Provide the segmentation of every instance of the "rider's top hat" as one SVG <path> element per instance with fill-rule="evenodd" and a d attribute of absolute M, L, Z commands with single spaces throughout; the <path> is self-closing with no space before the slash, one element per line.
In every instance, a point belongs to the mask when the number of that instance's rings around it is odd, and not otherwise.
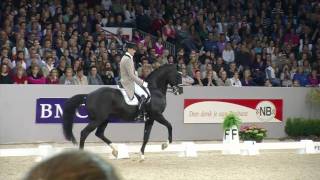
<path fill-rule="evenodd" d="M 133 42 L 126 42 L 126 48 L 127 48 L 130 49 L 128 48 L 135 49 L 136 49 L 136 44 Z"/>

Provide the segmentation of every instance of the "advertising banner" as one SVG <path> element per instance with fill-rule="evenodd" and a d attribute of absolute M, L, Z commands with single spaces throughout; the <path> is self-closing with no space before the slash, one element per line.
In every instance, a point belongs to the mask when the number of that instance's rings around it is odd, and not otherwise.
<path fill-rule="evenodd" d="M 38 98 L 36 102 L 36 123 L 62 123 L 63 108 L 66 98 Z M 82 104 L 77 110 L 75 116 L 74 123 L 88 123 L 88 117 L 87 112 L 84 106 L 84 104 Z M 116 118 L 110 118 L 110 122 L 123 123 L 129 123 Z M 136 123 L 136 121 L 132 121 L 132 123 Z"/>
<path fill-rule="evenodd" d="M 247 123 L 278 122 L 282 122 L 283 112 L 283 99 L 184 99 L 184 123 L 222 123 L 225 117 L 228 113 L 232 112 L 239 116 L 242 122 Z"/>

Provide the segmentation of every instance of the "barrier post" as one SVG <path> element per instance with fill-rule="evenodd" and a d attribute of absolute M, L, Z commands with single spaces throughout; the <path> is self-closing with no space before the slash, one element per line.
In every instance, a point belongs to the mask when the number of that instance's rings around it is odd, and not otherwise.
<path fill-rule="evenodd" d="M 311 140 L 301 140 L 300 143 L 304 144 L 302 145 L 303 147 L 299 149 L 298 148 L 298 153 L 301 154 L 311 154 L 316 153 L 315 149 L 315 145 L 313 141 Z"/>
<path fill-rule="evenodd" d="M 244 145 L 242 149 L 241 150 L 241 155 L 257 155 L 259 154 L 259 150 L 257 146 L 256 145 L 256 141 L 244 141 L 243 145 Z"/>
<path fill-rule="evenodd" d="M 192 142 L 184 142 L 182 143 L 183 149 L 184 150 L 177 155 L 180 157 L 197 157 L 197 152 L 195 144 Z"/>

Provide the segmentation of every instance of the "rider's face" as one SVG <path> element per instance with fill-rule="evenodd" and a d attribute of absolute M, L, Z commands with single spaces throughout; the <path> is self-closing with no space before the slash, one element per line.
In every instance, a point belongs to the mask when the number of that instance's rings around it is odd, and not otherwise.
<path fill-rule="evenodd" d="M 136 50 L 132 48 L 129 48 L 128 51 L 132 56 L 135 54 Z"/>

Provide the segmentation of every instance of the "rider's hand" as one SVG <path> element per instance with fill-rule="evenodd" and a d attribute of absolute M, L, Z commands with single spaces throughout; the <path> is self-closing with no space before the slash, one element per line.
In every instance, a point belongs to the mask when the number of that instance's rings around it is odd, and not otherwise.
<path fill-rule="evenodd" d="M 148 83 L 144 81 L 142 86 L 146 88 L 148 88 Z"/>

